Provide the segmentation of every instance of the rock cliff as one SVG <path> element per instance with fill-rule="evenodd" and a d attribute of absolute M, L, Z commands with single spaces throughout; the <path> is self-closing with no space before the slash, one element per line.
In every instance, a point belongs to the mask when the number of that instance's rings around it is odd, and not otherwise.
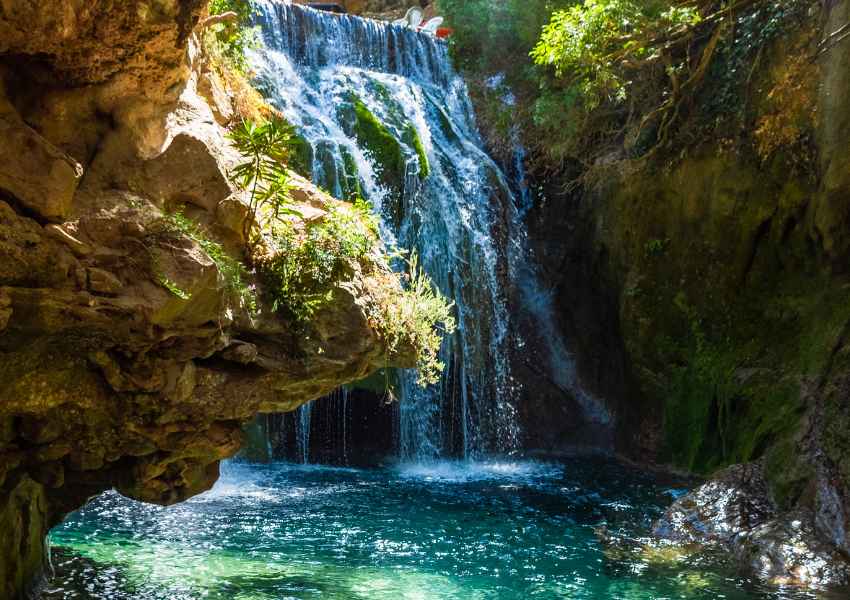
<path fill-rule="evenodd" d="M 537 177 L 546 199 L 535 208 L 532 237 L 558 295 L 566 333 L 575 343 L 584 383 L 610 401 L 617 420 L 619 449 L 642 462 L 656 462 L 707 475 L 740 462 L 762 482 L 754 487 L 725 472 L 670 511 L 666 524 L 690 522 L 684 529 L 659 524 L 658 532 L 673 538 L 727 544 L 765 578 L 779 582 L 846 582 L 848 570 L 840 565 L 850 553 L 850 439 L 848 433 L 850 290 L 847 268 L 850 258 L 850 180 L 847 119 L 850 112 L 850 45 L 827 43 L 850 19 L 850 2 L 810 3 L 800 27 L 790 29 L 737 68 L 734 51 L 716 58 L 712 77 L 684 112 L 678 140 L 660 157 L 633 162 L 614 152 L 596 165 L 593 174 L 572 172 Z M 737 493 L 763 508 L 734 523 L 735 513 L 715 504 L 725 492 L 725 502 Z M 536 415 L 547 441 L 557 440 L 556 407 L 541 406 Z M 725 86 L 735 86 L 734 101 L 724 98 Z M 794 556 L 796 546 L 810 562 Z M 720 537 L 705 532 L 726 528 Z"/>
<path fill-rule="evenodd" d="M 44 565 L 44 541 L 49 528 L 92 496 L 112 487 L 133 498 L 165 505 L 208 489 L 217 479 L 219 461 L 233 455 L 241 444 L 241 425 L 258 412 L 287 411 L 386 365 L 413 366 L 416 351 L 402 340 L 389 345 L 375 324 L 374 315 L 402 289 L 377 244 L 334 285 L 330 300 L 305 323 L 283 318 L 271 310 L 261 283 L 249 272 L 236 291 L 226 270 L 243 260 L 246 197 L 228 178 L 229 169 L 239 157 L 226 138 L 223 126 L 234 111 L 216 79 L 209 76 L 195 30 L 206 9 L 203 0 L 135 0 L 123 3 L 10 1 L 0 4 L 0 295 L 0 572 L 0 598 L 17 598 L 37 584 Z M 339 204 L 307 182 L 293 175 L 292 199 L 305 222 L 321 220 Z M 254 296 L 256 307 L 240 301 L 240 293 Z"/>

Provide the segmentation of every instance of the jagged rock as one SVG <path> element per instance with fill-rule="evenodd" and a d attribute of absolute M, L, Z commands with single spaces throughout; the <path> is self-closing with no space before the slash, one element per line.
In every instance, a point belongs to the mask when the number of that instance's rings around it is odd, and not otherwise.
<path fill-rule="evenodd" d="M 221 357 L 227 360 L 243 364 L 249 364 L 255 362 L 258 356 L 258 348 L 253 344 L 236 341 L 231 346 L 221 353 Z"/>
<path fill-rule="evenodd" d="M 9 112 L 0 112 L 0 138 L 3 142 L 0 146 L 0 162 L 4 165 L 0 173 L 0 188 L 14 200 L 43 219 L 60 220 L 69 214 L 75 192 L 83 173 L 82 166 L 21 121 L 17 115 Z"/>
<path fill-rule="evenodd" d="M 761 579 L 777 585 L 830 586 L 850 584 L 850 565 L 837 549 L 829 546 L 820 540 L 812 524 L 812 514 L 794 514 L 763 523 L 751 529 L 742 531 L 734 540 L 732 548 L 739 561 L 747 565 Z"/>
<path fill-rule="evenodd" d="M 770 498 L 761 464 L 754 463 L 730 467 L 690 493 L 677 500 L 654 525 L 653 532 L 656 536 L 684 545 L 721 545 L 727 548 L 758 577 L 773 584 L 828 586 L 850 584 L 850 565 L 835 546 L 831 547 L 821 540 L 814 526 L 814 515 L 805 512 L 781 513 Z"/>
<path fill-rule="evenodd" d="M 107 271 L 93 267 L 87 268 L 88 286 L 91 291 L 104 294 L 115 294 L 119 292 L 123 286 L 122 282 L 114 275 Z"/>
<path fill-rule="evenodd" d="M 730 543 L 741 531 L 748 530 L 775 516 L 776 508 L 769 499 L 761 467 L 757 465 L 737 465 L 724 471 L 692 492 L 677 500 L 655 524 L 653 530 L 656 536 L 684 543 Z"/>

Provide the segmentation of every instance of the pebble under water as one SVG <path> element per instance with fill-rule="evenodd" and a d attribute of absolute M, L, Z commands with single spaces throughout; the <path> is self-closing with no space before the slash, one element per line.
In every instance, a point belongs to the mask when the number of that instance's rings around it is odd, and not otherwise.
<path fill-rule="evenodd" d="M 652 521 L 685 487 L 679 482 L 662 481 L 601 457 L 582 457 L 559 462 L 438 463 L 364 470 L 315 466 L 231 463 L 224 465 L 222 478 L 212 491 L 169 509 L 138 503 L 111 492 L 102 494 L 51 532 L 55 576 L 43 598 L 47 600 L 76 598 L 165 600 L 398 599 L 677 599 L 822 598 L 812 592 L 759 586 L 710 554 L 684 556 L 671 547 L 650 543 L 647 534 Z"/>

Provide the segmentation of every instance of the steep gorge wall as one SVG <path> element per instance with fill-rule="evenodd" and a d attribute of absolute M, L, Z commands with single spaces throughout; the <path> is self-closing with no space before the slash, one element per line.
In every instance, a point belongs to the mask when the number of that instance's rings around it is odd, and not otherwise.
<path fill-rule="evenodd" d="M 92 496 L 112 487 L 133 498 L 165 505 L 209 489 L 218 476 L 219 460 L 234 455 L 241 443 L 241 425 L 258 412 L 287 411 L 386 365 L 412 366 L 412 350 L 403 343 L 391 351 L 370 316 L 401 287 L 377 248 L 332 290 L 333 300 L 307 323 L 294 324 L 271 310 L 258 281 L 250 281 L 259 304 L 255 312 L 236 299 L 216 252 L 241 260 L 247 200 L 226 176 L 237 159 L 222 127 L 233 112 L 215 79 L 209 78 L 194 30 L 206 7 L 202 0 L 137 1 L 121 3 L 75 2 L 3 2 L 0 9 L 0 311 L 0 598 L 16 598 L 37 584 L 44 565 L 44 541 L 49 528 Z M 291 197 L 306 220 L 321 220 L 337 203 L 305 181 L 295 178 Z M 209 239 L 168 222 L 175 209 L 203 228 Z"/>
<path fill-rule="evenodd" d="M 786 523 L 801 522 L 822 553 L 840 562 L 850 554 L 850 436 L 850 273 L 850 131 L 847 126 L 850 109 L 850 45 L 845 41 L 814 59 L 818 42 L 850 22 L 850 2 L 829 2 L 812 6 L 806 32 L 786 35 L 760 54 L 759 63 L 743 72 L 752 79 L 745 98 L 754 128 L 745 133 L 717 131 L 701 138 L 695 132 L 697 114 L 682 127 L 692 140 L 658 160 L 613 162 L 579 188 L 565 186 L 576 174 L 537 179 L 546 199 L 532 214 L 533 236 L 546 271 L 557 290 L 567 335 L 574 340 L 583 379 L 608 399 L 617 416 L 619 448 L 641 462 L 662 463 L 708 475 L 732 463 L 754 463 L 771 517 L 787 528 L 775 538 L 790 540 Z M 817 578 L 769 544 L 758 537 L 752 561 L 773 580 Z M 772 124 L 795 133 L 766 152 L 758 137 Z M 696 497 L 690 508 L 707 522 L 719 517 Z M 540 423 L 545 424 L 558 408 L 541 407 Z M 707 84 L 699 94 L 709 98 L 720 87 Z M 821 579 L 842 581 L 847 574 L 829 572 Z M 737 522 L 731 528 L 739 533 L 747 528 Z M 700 542 L 708 536 L 690 533 Z"/>

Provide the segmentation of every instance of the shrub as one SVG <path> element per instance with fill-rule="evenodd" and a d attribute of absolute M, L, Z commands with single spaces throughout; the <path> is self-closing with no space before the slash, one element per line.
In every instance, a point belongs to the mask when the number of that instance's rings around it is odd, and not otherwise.
<path fill-rule="evenodd" d="M 382 303 L 380 314 L 376 315 L 377 327 L 383 334 L 391 353 L 406 343 L 412 345 L 417 351 L 418 384 L 423 387 L 438 383 L 445 366 L 439 359 L 439 353 L 444 335 L 453 335 L 456 326 L 453 314 L 454 304 L 448 301 L 439 291 L 418 263 L 417 254 L 412 254 L 408 262 L 408 272 L 404 289 L 389 302 Z"/>
<path fill-rule="evenodd" d="M 271 255 L 258 261 L 258 268 L 274 310 L 300 323 L 305 323 L 333 301 L 335 289 L 344 285 L 358 267 L 367 272 L 374 267 L 376 250 L 379 246 L 378 222 L 367 202 L 358 199 L 354 204 L 334 207 L 320 220 L 299 227 L 295 221 L 279 221 L 270 239 Z M 453 305 L 442 296 L 418 264 L 415 254 L 407 263 L 408 269 L 402 289 L 397 288 L 395 281 L 380 290 L 372 290 L 376 301 L 371 307 L 369 315 L 371 325 L 384 339 L 389 354 L 413 348 L 417 355 L 418 381 L 423 387 L 438 382 L 444 366 L 438 357 L 443 335 L 454 333 Z"/>
<path fill-rule="evenodd" d="M 249 216 L 244 225 L 244 236 L 251 249 L 258 239 L 250 237 L 262 211 L 269 211 L 275 219 L 284 214 L 299 214 L 290 206 L 289 191 L 289 177 L 286 165 L 292 154 L 292 148 L 299 138 L 292 127 L 281 118 L 275 117 L 258 124 L 252 121 L 243 121 L 230 132 L 229 137 L 245 160 L 233 169 L 230 174 L 236 184 L 249 194 Z"/>
<path fill-rule="evenodd" d="M 258 36 L 256 28 L 250 27 L 249 24 L 253 9 L 249 0 L 211 0 L 209 4 L 209 15 L 219 15 L 232 12 L 237 15 L 236 22 L 223 22 L 212 25 L 205 32 L 205 40 L 207 49 L 229 67 L 240 73 L 245 73 L 249 70 L 245 54 L 246 50 L 258 44 Z"/>
<path fill-rule="evenodd" d="M 699 12 L 693 6 L 675 6 L 671 0 L 586 0 L 581 4 L 554 13 L 549 24 L 544 28 L 539 41 L 530 54 L 537 65 L 552 66 L 558 77 L 567 76 L 581 91 L 588 109 L 592 110 L 604 101 L 621 102 L 626 99 L 629 82 L 623 67 L 659 56 L 658 42 L 668 34 L 676 30 L 696 25 L 701 19 Z"/>
<path fill-rule="evenodd" d="M 270 297 L 273 309 L 300 322 L 306 321 L 332 300 L 334 287 L 365 257 L 378 242 L 377 223 L 367 204 L 361 201 L 349 207 L 332 207 L 322 220 L 306 224 L 301 229 L 292 221 L 280 221 L 274 224 L 269 242 L 272 255 L 260 260 L 258 266 Z"/>

